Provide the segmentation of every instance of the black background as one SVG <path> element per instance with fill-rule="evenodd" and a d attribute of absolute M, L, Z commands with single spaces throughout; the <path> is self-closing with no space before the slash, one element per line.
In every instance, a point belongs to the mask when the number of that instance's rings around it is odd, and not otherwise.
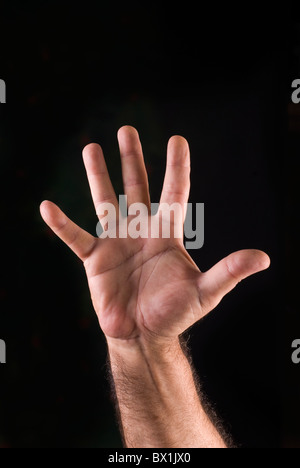
<path fill-rule="evenodd" d="M 239 447 L 282 447 L 299 446 L 300 388 L 299 369 L 291 363 L 291 342 L 300 336 L 297 257 L 298 179 L 298 152 L 300 148 L 300 107 L 291 104 L 291 81 L 300 77 L 299 54 L 300 48 L 298 14 L 287 1 L 264 10 L 253 2 L 236 6 L 188 2 L 173 5 L 102 2 L 15 1 L 0 3 L 0 77 L 7 83 L 7 104 L 0 106 L 1 198 L 2 235 L 0 301 L 0 337 L 7 343 L 7 364 L 0 367 L 0 447 L 121 447 L 107 380 L 105 341 L 92 308 L 84 272 L 78 260 L 45 226 L 39 215 L 39 204 L 44 199 L 54 200 L 76 222 L 94 234 L 96 221 L 81 158 L 81 149 L 94 140 L 102 145 L 116 190 L 122 192 L 116 133 L 121 124 L 134 125 L 140 132 L 150 178 L 152 201 L 158 201 L 164 172 L 166 143 L 172 134 L 182 134 L 189 140 L 192 157 L 192 183 L 191 202 L 205 202 L 205 246 L 190 253 L 203 271 L 232 251 L 244 248 L 260 248 L 270 255 L 273 264 L 269 270 L 245 281 L 225 299 L 217 309 L 190 332 L 190 344 L 203 389 Z"/>

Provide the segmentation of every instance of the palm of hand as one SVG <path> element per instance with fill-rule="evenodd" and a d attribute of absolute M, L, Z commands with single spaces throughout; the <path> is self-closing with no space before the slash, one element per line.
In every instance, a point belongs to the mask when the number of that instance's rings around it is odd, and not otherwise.
<path fill-rule="evenodd" d="M 224 259 L 206 273 L 201 273 L 183 246 L 182 239 L 146 239 L 116 238 L 98 239 L 85 232 L 66 217 L 57 206 L 50 202 L 43 202 L 41 212 L 45 221 L 62 240 L 83 260 L 87 275 L 93 304 L 103 331 L 107 337 L 126 340 L 143 336 L 165 338 L 172 338 L 179 335 L 215 307 L 226 293 L 230 291 L 239 281 L 252 274 L 268 267 L 270 258 L 262 252 L 255 250 L 246 250 L 235 253 Z M 135 202 L 141 202 L 150 207 L 147 176 L 137 131 L 130 127 L 123 127 L 118 133 L 121 156 L 124 185 L 129 205 Z M 189 154 L 187 142 L 181 137 L 173 137 L 168 144 L 167 167 L 161 202 L 184 204 L 189 199 Z M 101 149 L 98 145 L 90 145 L 84 149 L 84 160 L 97 213 L 103 202 L 111 202 L 117 209 L 117 200 L 110 181 Z"/>
<path fill-rule="evenodd" d="M 111 337 L 124 339 L 137 338 L 141 333 L 166 337 L 178 335 L 194 323 L 202 315 L 197 282 L 200 272 L 182 246 L 177 241 L 168 242 L 164 239 L 147 239 L 142 242 L 132 239 L 100 239 L 90 257 L 85 261 L 85 265 L 94 307 L 98 314 L 100 324 L 105 334 Z"/>

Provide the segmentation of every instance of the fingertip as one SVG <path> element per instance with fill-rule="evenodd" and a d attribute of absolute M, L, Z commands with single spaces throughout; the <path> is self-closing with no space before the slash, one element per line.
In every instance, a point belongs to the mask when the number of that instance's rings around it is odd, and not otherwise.
<path fill-rule="evenodd" d="M 239 251 L 229 256 L 227 261 L 227 265 L 230 272 L 236 277 L 246 277 L 252 274 L 257 273 L 266 269 L 270 266 L 270 259 L 268 255 L 264 252 L 260 250 L 254 249 L 248 249 Z"/>
<path fill-rule="evenodd" d="M 139 138 L 139 134 L 136 128 L 132 126 L 128 125 L 121 126 L 117 133 L 118 138 L 128 135 L 129 136 L 138 136 Z"/>
<path fill-rule="evenodd" d="M 92 154 L 99 153 L 103 150 L 102 149 L 100 145 L 96 143 L 90 143 L 84 147 L 82 151 L 82 154 L 84 159 L 87 157 Z"/>
<path fill-rule="evenodd" d="M 47 213 L 51 205 L 51 202 L 47 200 L 44 200 L 40 205 L 40 212 L 42 217 L 45 218 L 46 215 L 47 217 Z"/>
<path fill-rule="evenodd" d="M 119 129 L 117 136 L 120 152 L 121 158 L 133 155 L 138 156 L 142 156 L 142 148 L 139 134 L 137 130 L 133 127 L 128 125 L 125 125 Z"/>
<path fill-rule="evenodd" d="M 46 200 L 44 200 L 40 205 L 40 213 L 43 220 L 49 227 L 51 223 L 51 213 L 52 205 L 53 205 L 50 201 Z"/>
<path fill-rule="evenodd" d="M 271 264 L 271 260 L 268 254 L 267 255 L 264 251 L 258 250 L 257 249 L 258 262 L 258 266 L 260 269 L 260 271 L 265 270 L 269 268 Z"/>
<path fill-rule="evenodd" d="M 180 165 L 184 166 L 189 167 L 190 163 L 190 154 L 188 141 L 184 137 L 180 135 L 174 135 L 169 139 L 168 144 L 167 152 L 169 160 L 171 160 L 171 164 Z"/>
<path fill-rule="evenodd" d="M 58 206 L 54 203 L 50 201 L 46 200 L 41 203 L 40 208 L 40 212 L 43 219 L 51 228 L 59 227 L 60 225 L 64 223 L 64 215 Z"/>
<path fill-rule="evenodd" d="M 180 135 L 173 135 L 169 140 L 169 144 L 179 145 L 183 145 L 188 146 L 188 142 L 186 138 Z"/>
<path fill-rule="evenodd" d="M 251 250 L 247 250 L 246 249 L 245 254 L 248 258 L 249 263 L 252 267 L 254 270 L 258 272 L 267 269 L 270 265 L 270 259 L 268 255 L 264 252 L 260 250 L 254 249 Z"/>

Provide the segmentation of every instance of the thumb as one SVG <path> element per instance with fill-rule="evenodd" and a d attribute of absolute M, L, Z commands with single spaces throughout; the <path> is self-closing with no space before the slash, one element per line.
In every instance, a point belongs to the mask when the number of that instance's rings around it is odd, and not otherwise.
<path fill-rule="evenodd" d="M 251 275 L 266 269 L 270 266 L 270 259 L 267 254 L 259 250 L 241 250 L 230 255 L 222 260 L 206 272 L 202 274 L 199 281 L 200 299 L 204 308 L 207 309 L 206 313 L 216 307 L 225 295 L 231 291 L 239 282 Z"/>

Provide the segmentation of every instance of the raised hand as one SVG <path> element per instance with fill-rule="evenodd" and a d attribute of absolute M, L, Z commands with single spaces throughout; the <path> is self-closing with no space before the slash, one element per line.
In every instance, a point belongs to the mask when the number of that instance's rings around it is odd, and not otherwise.
<path fill-rule="evenodd" d="M 183 239 L 171 238 L 113 238 L 100 239 L 91 235 L 76 225 L 52 202 L 44 201 L 41 206 L 41 213 L 44 220 L 49 226 L 76 254 L 83 262 L 85 267 L 94 308 L 98 316 L 101 328 L 107 337 L 120 340 L 167 340 L 175 338 L 213 309 L 230 290 L 240 281 L 252 274 L 267 268 L 270 262 L 269 257 L 263 252 L 256 250 L 245 250 L 233 253 L 206 272 L 200 271 L 184 248 Z M 141 145 L 137 131 L 133 127 L 121 127 L 118 134 L 125 194 L 128 198 L 128 206 L 137 202 L 144 203 L 148 208 L 150 217 L 150 202 L 147 173 L 145 167 Z M 161 198 L 162 203 L 181 203 L 183 212 L 189 196 L 190 182 L 190 159 L 188 142 L 180 136 L 173 136 L 168 143 L 166 173 Z M 96 211 L 100 213 L 102 203 L 112 203 L 118 213 L 118 202 L 110 180 L 101 147 L 95 144 L 90 144 L 83 150 L 83 158 Z"/>

